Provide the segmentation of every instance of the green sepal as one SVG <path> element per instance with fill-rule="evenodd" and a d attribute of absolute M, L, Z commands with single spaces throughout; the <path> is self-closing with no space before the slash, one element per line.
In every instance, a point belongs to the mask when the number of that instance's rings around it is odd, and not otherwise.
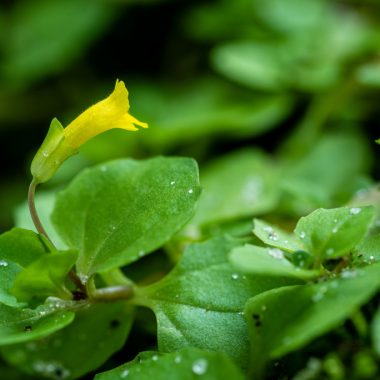
<path fill-rule="evenodd" d="M 42 144 L 36 154 L 31 165 L 31 172 L 36 183 L 41 183 L 46 182 L 51 178 L 66 159 L 77 152 L 77 150 L 68 145 L 65 139 L 64 133 L 64 129 L 58 119 L 54 118 L 51 123 L 47 134 Z"/>

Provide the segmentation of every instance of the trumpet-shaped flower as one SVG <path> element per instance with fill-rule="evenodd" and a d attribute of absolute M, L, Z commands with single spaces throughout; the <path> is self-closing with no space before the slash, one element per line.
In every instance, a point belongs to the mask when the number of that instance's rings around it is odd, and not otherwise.
<path fill-rule="evenodd" d="M 40 148 L 37 152 L 32 162 L 31 171 L 35 182 L 40 183 L 45 182 L 51 178 L 59 167 L 67 158 L 76 153 L 79 147 L 92 138 L 99 134 L 111 129 L 118 128 L 133 131 L 139 130 L 136 125 L 145 128 L 149 126 L 145 123 L 141 122 L 128 113 L 129 108 L 128 92 L 123 81 L 117 81 L 113 92 L 105 99 L 100 101 L 86 110 L 75 119 L 64 129 L 57 119 L 53 119 L 50 128 L 46 137 Z"/>

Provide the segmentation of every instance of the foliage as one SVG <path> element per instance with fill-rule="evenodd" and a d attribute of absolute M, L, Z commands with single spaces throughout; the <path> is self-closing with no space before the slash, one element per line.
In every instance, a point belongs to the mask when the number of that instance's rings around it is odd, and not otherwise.
<path fill-rule="evenodd" d="M 278 0 L 157 1 L 107 0 L 21 0 L 0 4 L 0 79 L 0 132 L 7 163 L 0 186 L 0 325 L 0 378 L 13 380 L 52 379 L 222 379 L 366 380 L 380 377 L 380 200 L 377 182 L 379 176 L 376 120 L 378 116 L 380 7 L 376 1 Z M 41 143 L 53 116 L 53 141 L 60 145 L 65 129 L 82 108 L 101 99 L 118 79 L 127 81 L 133 115 L 149 123 L 149 129 L 133 134 L 114 129 L 85 143 L 36 194 L 35 204 L 47 235 L 34 227 L 25 198 L 28 177 L 21 172 Z M 44 181 L 51 177 L 75 147 L 59 161 L 40 148 L 37 172 L 45 173 L 47 160 L 51 166 Z M 98 126 L 88 136 L 115 127 L 87 109 L 85 124 Z M 115 95 L 114 110 L 129 108 L 127 93 L 123 86 L 123 106 Z M 95 107 L 102 115 L 110 108 Z M 128 113 L 129 123 L 138 121 Z"/>

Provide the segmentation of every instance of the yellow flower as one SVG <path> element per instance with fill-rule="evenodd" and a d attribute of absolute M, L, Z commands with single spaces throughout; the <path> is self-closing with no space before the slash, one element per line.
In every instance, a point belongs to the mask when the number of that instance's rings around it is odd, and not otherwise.
<path fill-rule="evenodd" d="M 65 138 L 68 144 L 73 148 L 77 148 L 93 137 L 110 129 L 117 128 L 133 131 L 139 130 L 133 125 L 135 124 L 145 128 L 149 126 L 145 123 L 141 122 L 128 113 L 129 107 L 128 92 L 123 81 L 117 81 L 114 90 L 110 96 L 89 108 L 80 115 L 64 129 Z"/>
<path fill-rule="evenodd" d="M 149 126 L 145 123 L 141 122 L 128 113 L 129 109 L 128 92 L 123 81 L 117 81 L 113 92 L 105 99 L 97 103 L 86 110 L 75 119 L 64 129 L 57 119 L 53 119 L 46 137 L 36 154 L 32 162 L 31 168 L 31 172 L 36 183 L 42 183 L 48 181 L 54 174 L 59 167 L 67 158 L 76 153 L 79 147 L 92 138 L 99 134 L 111 129 L 118 128 L 133 131 L 139 130 L 135 125 L 145 128 Z"/>

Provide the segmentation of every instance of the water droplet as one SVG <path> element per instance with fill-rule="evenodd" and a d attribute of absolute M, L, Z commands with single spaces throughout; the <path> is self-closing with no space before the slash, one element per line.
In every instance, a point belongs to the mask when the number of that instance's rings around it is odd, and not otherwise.
<path fill-rule="evenodd" d="M 315 293 L 312 297 L 312 301 L 316 303 L 317 302 L 318 302 L 322 300 L 324 296 L 323 294 L 318 292 L 319 293 Z"/>
<path fill-rule="evenodd" d="M 90 276 L 86 275 L 79 273 L 78 276 L 84 286 L 87 282 L 89 277 Z"/>
<path fill-rule="evenodd" d="M 361 212 L 361 208 L 353 207 L 355 208 L 351 208 L 350 210 L 350 214 L 352 215 L 356 215 L 360 213 Z"/>
<path fill-rule="evenodd" d="M 317 293 L 315 293 L 312 297 L 312 301 L 314 302 L 318 302 L 324 298 L 324 296 L 328 290 L 329 289 L 325 286 L 323 286 L 318 289 Z"/>
<path fill-rule="evenodd" d="M 276 232 L 274 231 L 272 227 L 268 226 L 266 227 L 264 227 L 263 230 L 264 231 L 268 234 L 268 239 L 273 241 L 277 241 L 278 240 L 278 236 Z"/>
<path fill-rule="evenodd" d="M 257 202 L 261 195 L 263 190 L 263 182 L 262 178 L 256 176 L 249 179 L 242 190 L 242 196 L 246 201 L 248 203 L 252 203 Z"/>
<path fill-rule="evenodd" d="M 342 271 L 340 276 L 342 277 L 340 278 L 353 278 L 357 276 L 358 275 L 358 271 L 356 270 L 351 270 L 347 269 Z"/>
<path fill-rule="evenodd" d="M 125 369 L 121 374 L 121 378 L 126 378 L 129 374 L 129 369 Z"/>
<path fill-rule="evenodd" d="M 170 184 L 170 185 L 174 186 L 172 185 L 175 185 L 175 181 L 171 181 Z"/>
<path fill-rule="evenodd" d="M 188 192 L 190 194 L 192 194 L 193 193 L 193 189 L 189 189 Z"/>
<path fill-rule="evenodd" d="M 372 261 L 376 260 L 374 259 L 376 258 L 372 255 L 368 258 Z"/>
<path fill-rule="evenodd" d="M 290 242 L 288 240 L 284 240 L 284 243 L 287 244 Z"/>
<path fill-rule="evenodd" d="M 116 230 L 116 226 L 112 225 L 111 228 L 112 231 L 115 231 Z"/>
<path fill-rule="evenodd" d="M 330 256 L 331 255 L 334 253 L 334 249 L 333 248 L 329 248 L 326 250 L 326 254 Z"/>
<path fill-rule="evenodd" d="M 355 194 L 356 197 L 360 199 L 362 199 L 368 196 L 369 192 L 368 189 L 359 189 Z"/>
<path fill-rule="evenodd" d="M 334 234 L 338 232 L 338 227 L 334 227 L 332 230 L 333 235 Z"/>
<path fill-rule="evenodd" d="M 231 277 L 233 280 L 237 280 L 239 277 L 240 276 L 236 273 L 233 273 L 231 276 Z"/>
<path fill-rule="evenodd" d="M 271 249 L 268 249 L 268 254 L 272 257 L 278 260 L 280 260 L 284 259 L 284 253 L 281 249 L 275 248 Z"/>
<path fill-rule="evenodd" d="M 138 254 L 138 257 L 143 257 L 145 255 L 145 251 L 144 250 L 140 250 Z"/>
<path fill-rule="evenodd" d="M 70 376 L 70 371 L 62 366 L 61 364 L 56 362 L 51 362 L 37 361 L 32 365 L 34 370 L 42 375 L 47 378 L 59 380 L 61 380 L 65 379 Z"/>
<path fill-rule="evenodd" d="M 8 266 L 8 262 L 4 260 L 0 260 L 0 267 L 7 267 Z"/>
<path fill-rule="evenodd" d="M 157 355 L 153 355 L 152 358 L 153 361 L 157 361 L 158 360 L 158 356 Z"/>
<path fill-rule="evenodd" d="M 299 235 L 300 238 L 303 239 L 306 237 L 306 233 L 303 231 L 301 231 Z"/>
<path fill-rule="evenodd" d="M 334 219 L 333 222 L 336 223 L 338 222 L 338 219 Z"/>
<path fill-rule="evenodd" d="M 207 360 L 203 359 L 198 359 L 193 363 L 192 368 L 193 373 L 197 375 L 201 375 L 205 374 L 207 370 L 208 364 Z"/>
<path fill-rule="evenodd" d="M 49 155 L 50 154 L 46 151 L 43 151 L 42 155 L 45 157 L 48 157 Z"/>
<path fill-rule="evenodd" d="M 179 363 L 180 363 L 182 359 L 181 356 L 177 355 L 174 359 L 174 362 L 178 364 Z"/>

